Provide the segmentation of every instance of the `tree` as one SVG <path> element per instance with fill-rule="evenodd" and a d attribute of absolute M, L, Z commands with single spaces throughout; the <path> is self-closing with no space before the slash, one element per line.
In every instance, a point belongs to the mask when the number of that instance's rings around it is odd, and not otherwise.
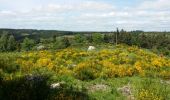
<path fill-rule="evenodd" d="M 22 49 L 27 51 L 32 49 L 35 43 L 34 40 L 30 39 L 26 37 L 23 41 L 22 45 Z"/>
<path fill-rule="evenodd" d="M 63 49 L 69 47 L 71 45 L 69 39 L 67 37 L 64 37 L 56 39 L 56 43 L 55 41 L 53 48 L 56 49 Z"/>
<path fill-rule="evenodd" d="M 6 51 L 7 50 L 8 40 L 8 34 L 7 33 L 3 33 L 0 39 L 0 51 Z"/>
<path fill-rule="evenodd" d="M 21 50 L 21 43 L 17 42 L 16 43 L 16 50 L 20 52 Z"/>
<path fill-rule="evenodd" d="M 86 39 L 84 35 L 82 34 L 77 34 L 76 33 L 75 38 L 76 43 L 84 43 Z"/>
<path fill-rule="evenodd" d="M 66 37 L 64 37 L 64 39 L 63 37 L 61 41 L 65 48 L 69 47 L 71 45 L 69 39 Z"/>
<path fill-rule="evenodd" d="M 10 35 L 8 40 L 7 49 L 9 51 L 14 51 L 16 48 L 16 43 L 15 39 L 13 35 Z"/>
<path fill-rule="evenodd" d="M 58 36 L 54 35 L 53 34 L 52 41 L 52 42 L 56 42 L 56 37 Z"/>
<path fill-rule="evenodd" d="M 118 27 L 117 29 L 116 34 L 116 38 L 115 36 L 116 40 L 115 38 L 116 42 L 115 40 L 116 46 L 118 43 L 119 31 Z"/>
<path fill-rule="evenodd" d="M 89 43 L 93 42 L 92 35 L 92 33 L 91 33 L 87 35 L 86 38 Z"/>
<path fill-rule="evenodd" d="M 110 41 L 109 35 L 108 34 L 104 34 L 104 35 L 103 39 L 105 43 L 109 43 Z"/>
<path fill-rule="evenodd" d="M 94 33 L 93 35 L 92 33 L 92 38 L 94 43 L 101 43 L 103 40 L 103 38 L 101 34 L 99 33 Z"/>

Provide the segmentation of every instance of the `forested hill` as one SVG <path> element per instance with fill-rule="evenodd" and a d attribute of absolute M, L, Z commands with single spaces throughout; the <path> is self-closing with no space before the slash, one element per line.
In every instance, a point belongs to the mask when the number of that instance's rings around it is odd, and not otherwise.
<path fill-rule="evenodd" d="M 4 52 L 5 51 L 19 51 L 25 48 L 27 48 L 24 50 L 32 50 L 38 46 L 39 45 L 44 45 L 49 49 L 57 49 L 66 48 L 70 46 L 80 45 L 85 44 L 87 44 L 92 45 L 90 44 L 96 45 L 104 43 L 115 44 L 120 44 L 135 45 L 139 47 L 150 49 L 157 49 L 162 51 L 166 55 L 170 55 L 170 32 L 152 32 L 134 31 L 128 32 L 123 30 L 119 30 L 117 27 L 117 30 L 113 32 L 75 32 L 67 31 L 47 30 L 43 30 L 23 29 L 0 29 L 0 50 Z"/>
<path fill-rule="evenodd" d="M 77 32 L 67 31 L 51 30 L 45 30 L 29 29 L 4 29 L 0 28 L 0 35 L 3 35 L 1 34 L 6 33 L 10 35 L 15 35 L 13 36 L 17 39 L 15 40 L 21 40 L 25 38 L 26 37 L 34 39 L 43 38 L 49 38 L 53 36 L 57 36 L 70 35 L 74 35 L 78 33 L 85 34 L 96 33 L 98 32 Z M 102 33 L 110 33 L 108 32 L 99 32 Z"/>
<path fill-rule="evenodd" d="M 64 35 L 73 35 L 74 33 L 69 31 L 65 31 L 51 30 L 43 30 L 29 29 L 0 29 L 0 35 L 4 33 L 8 33 L 9 34 L 14 35 L 17 40 L 21 40 L 26 37 L 34 39 L 39 38 L 48 38 L 55 35 L 57 36 Z"/>
<path fill-rule="evenodd" d="M 80 34 L 78 33 L 84 34 L 99 33 L 109 33 L 107 34 L 112 33 L 116 33 L 115 31 L 111 32 L 89 32 L 91 31 L 83 32 L 79 32 L 67 31 L 51 30 L 45 30 L 29 29 L 10 29 L 0 28 L 0 36 L 4 33 L 6 33 L 10 35 L 13 35 L 14 36 L 16 40 L 22 40 L 26 37 L 33 39 L 45 38 L 49 38 L 55 36 L 71 35 Z M 160 34 L 160 33 L 162 34 L 167 33 L 165 34 L 170 35 L 170 32 L 144 32 L 140 30 L 136 30 L 138 31 L 131 31 L 126 33 L 134 33 L 141 34 L 139 33 L 149 34 L 147 33 L 152 34 Z M 123 31 L 125 30 L 120 30 Z"/>

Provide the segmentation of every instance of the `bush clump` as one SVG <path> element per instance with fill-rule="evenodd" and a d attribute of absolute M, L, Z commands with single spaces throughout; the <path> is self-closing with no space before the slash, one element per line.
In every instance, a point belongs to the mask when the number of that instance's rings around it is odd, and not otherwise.
<path fill-rule="evenodd" d="M 85 62 L 79 63 L 75 69 L 74 68 L 75 75 L 74 76 L 79 79 L 82 80 L 93 80 L 99 77 L 102 69 L 102 66 L 96 61 L 87 61 Z"/>

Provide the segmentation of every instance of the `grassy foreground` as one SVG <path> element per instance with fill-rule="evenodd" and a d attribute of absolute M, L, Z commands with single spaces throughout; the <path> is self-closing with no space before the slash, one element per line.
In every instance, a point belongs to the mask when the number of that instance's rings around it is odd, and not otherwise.
<path fill-rule="evenodd" d="M 170 58 L 166 57 L 162 55 L 158 55 L 148 50 L 142 49 L 135 46 L 120 45 L 114 46 L 106 45 L 104 46 L 100 46 L 95 50 L 91 51 L 87 51 L 85 47 L 81 48 L 69 48 L 60 50 L 52 51 L 34 51 L 26 52 L 0 53 L 0 100 L 13 100 L 14 97 L 17 100 L 43 100 L 41 99 L 50 100 L 170 100 Z M 59 84 L 59 87 L 51 87 L 55 84 Z"/>

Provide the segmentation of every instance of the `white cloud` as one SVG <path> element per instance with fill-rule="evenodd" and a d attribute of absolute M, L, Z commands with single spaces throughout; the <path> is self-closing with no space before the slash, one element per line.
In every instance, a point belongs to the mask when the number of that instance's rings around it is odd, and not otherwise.
<path fill-rule="evenodd" d="M 11 16 L 16 15 L 16 13 L 11 11 L 5 10 L 1 11 L 0 12 L 0 16 Z"/>
<path fill-rule="evenodd" d="M 153 10 L 169 10 L 170 8 L 170 0 L 152 0 L 150 1 L 144 1 L 139 7 L 139 9 L 143 9 L 148 10 L 146 9 L 150 10 L 148 9 Z"/>
<path fill-rule="evenodd" d="M 40 12 L 44 13 L 44 12 L 46 13 L 59 12 L 63 13 L 62 12 L 66 13 L 64 12 L 74 12 L 81 11 L 85 11 L 89 12 L 90 10 L 90 12 L 94 11 L 94 12 L 98 11 L 102 12 L 100 11 L 109 11 L 114 9 L 113 5 L 112 5 L 105 3 L 90 1 L 86 1 L 82 2 L 78 4 L 75 3 L 71 4 L 48 4 L 45 6 L 41 6 L 33 8 L 32 11 Z"/>
<path fill-rule="evenodd" d="M 170 0 L 152 0 L 148 1 L 144 0 L 143 3 L 137 5 L 132 7 L 131 6 L 125 7 L 119 7 L 113 3 L 110 4 L 106 2 L 102 1 L 103 2 L 95 1 L 89 1 L 91 0 L 82 1 L 76 0 L 80 2 L 66 3 L 68 2 L 62 3 L 53 3 L 49 2 L 49 3 L 43 5 L 41 4 L 35 6 L 31 6 L 28 10 L 15 10 L 11 9 L 9 10 L 1 9 L 0 12 L 0 27 L 16 27 L 18 28 L 23 27 L 28 28 L 49 29 L 56 28 L 54 29 L 69 30 L 85 30 L 83 31 L 92 30 L 97 30 L 108 31 L 113 30 L 114 27 L 118 27 L 127 29 L 128 30 L 138 29 L 153 30 L 169 29 L 170 31 Z"/>

